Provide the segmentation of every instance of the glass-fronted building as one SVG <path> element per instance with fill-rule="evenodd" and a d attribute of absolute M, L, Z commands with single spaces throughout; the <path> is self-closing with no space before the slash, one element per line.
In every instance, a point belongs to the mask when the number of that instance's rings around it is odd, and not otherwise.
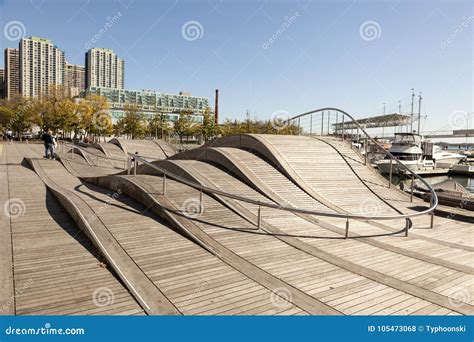
<path fill-rule="evenodd" d="M 98 87 L 90 87 L 85 91 L 84 95 L 91 94 L 99 95 L 107 98 L 109 106 L 109 112 L 112 117 L 114 122 L 124 116 L 125 112 L 124 109 L 126 105 L 137 105 L 143 114 L 151 116 L 158 114 L 163 115 L 167 120 L 175 122 L 179 117 L 179 113 L 185 110 L 192 111 L 191 120 L 195 122 L 202 122 L 204 112 L 209 106 L 209 99 L 205 97 L 201 97 L 193 96 L 187 93 L 173 94 L 169 94 L 147 90 L 135 90 L 117 89 Z"/>

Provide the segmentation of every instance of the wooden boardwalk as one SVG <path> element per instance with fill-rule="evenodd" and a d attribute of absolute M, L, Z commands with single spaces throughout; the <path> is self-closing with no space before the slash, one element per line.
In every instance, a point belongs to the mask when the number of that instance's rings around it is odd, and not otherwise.
<path fill-rule="evenodd" d="M 197 245 L 172 230 L 151 212 L 147 212 L 147 208 L 135 202 L 123 193 L 109 191 L 94 185 L 84 185 L 78 178 L 73 176 L 58 162 L 39 160 L 40 167 L 55 184 L 63 189 L 74 193 L 83 200 L 112 235 L 118 244 L 134 261 L 140 269 L 164 295 L 169 302 L 182 314 L 203 314 L 207 315 L 232 313 L 237 314 L 305 314 L 305 312 L 292 304 L 278 307 L 272 304 L 273 292 L 237 271 Z"/>
<path fill-rule="evenodd" d="M 117 175 L 112 164 L 96 166 L 85 159 L 110 155 L 105 152 L 90 151 L 90 156 L 75 156 L 74 162 L 66 156 L 63 161 L 66 168 L 57 161 L 35 160 L 38 173 L 55 193 L 66 194 L 58 197 L 66 208 L 73 202 L 87 214 L 84 219 L 91 225 L 107 230 L 117 247 L 134 262 L 141 277 L 146 277 L 159 294 L 149 297 L 161 297 L 180 314 L 252 314 L 439 315 L 474 314 L 473 224 L 436 216 L 434 229 L 429 229 L 429 215 L 416 218 L 408 237 L 401 235 L 343 239 L 345 219 L 292 213 L 263 207 L 261 230 L 256 227 L 258 207 L 252 204 L 202 193 L 203 206 L 201 211 L 198 191 L 168 178 L 163 195 L 163 178 L 149 167 L 138 169 L 149 174 Z M 416 198 L 412 204 L 407 195 L 395 188 L 388 188 L 386 180 L 364 163 L 362 157 L 343 142 L 332 138 L 297 137 L 256 135 L 226 138 L 212 143 L 214 147 L 195 149 L 156 163 L 174 173 L 209 187 L 261 201 L 330 213 L 357 213 L 367 215 L 391 215 L 414 212 L 427 204 Z M 391 233 L 402 228 L 404 220 L 376 221 L 350 220 L 350 236 Z M 125 149 L 135 149 L 148 157 L 173 155 L 173 151 L 152 141 L 127 141 Z M 19 159 L 23 156 L 36 158 L 41 153 L 41 146 L 16 145 L 7 147 L 9 157 Z M 114 266 L 105 269 L 139 309 L 134 313 L 144 314 L 143 303 L 127 291 L 128 285 L 118 281 Z M 0 269 L 8 277 L 8 262 L 3 262 Z M 39 184 L 42 180 L 29 169 L 21 166 L 33 176 Z M 9 168 L 4 160 L 0 174 Z M 75 225 L 62 209 L 71 226 Z M 48 195 L 43 184 L 42 196 Z M 10 278 L 16 283 L 16 272 Z"/>
<path fill-rule="evenodd" d="M 53 195 L 47 191 L 45 185 L 37 175 L 23 163 L 23 156 L 16 144 L 3 144 L 2 167 L 7 169 L 7 180 L 11 212 L 11 216 L 7 226 L 1 225 L 2 232 L 6 229 L 11 229 L 12 270 L 12 279 L 15 296 L 11 297 L 8 307 L 11 313 L 19 315 L 68 315 L 72 314 L 89 315 L 95 314 L 100 315 L 117 314 L 126 315 L 143 314 L 143 311 L 128 291 L 103 263 L 100 254 L 76 225 Z M 27 146 L 30 155 L 36 156 L 42 146 Z M 104 300 L 110 302 L 105 306 L 101 306 Z M 4 272 L 1 279 L 7 279 Z M 6 212 L 2 211 L 0 215 L 5 216 Z M 113 291 L 114 297 L 109 296 Z M 2 257 L 6 254 L 2 250 Z"/>

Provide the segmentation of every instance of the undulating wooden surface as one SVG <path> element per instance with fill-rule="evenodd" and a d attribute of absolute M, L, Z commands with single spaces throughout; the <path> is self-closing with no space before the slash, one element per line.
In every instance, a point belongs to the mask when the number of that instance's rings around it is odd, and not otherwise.
<path fill-rule="evenodd" d="M 128 315 L 140 315 L 144 312 L 126 289 L 103 263 L 99 253 L 74 223 L 53 195 L 47 191 L 43 183 L 38 177 L 23 161 L 24 156 L 39 156 L 40 147 L 15 144 L 10 145 L 4 144 L 3 149 L 7 156 L 2 161 L 6 163 L 10 198 L 12 239 L 14 287 L 17 294 L 12 303 L 17 315 L 107 315 L 111 314 Z M 45 160 L 46 163 L 58 163 L 54 161 Z"/>
<path fill-rule="evenodd" d="M 75 192 L 95 213 L 120 245 L 163 294 L 177 307 L 180 312 L 187 315 L 242 314 L 305 314 L 302 310 L 291 304 L 279 307 L 272 304 L 272 292 L 243 275 L 197 245 L 172 230 L 145 207 L 135 202 L 123 193 L 109 191 L 97 186 L 82 183 L 78 178 L 71 175 L 59 162 L 39 161 L 45 173 L 60 187 Z"/>

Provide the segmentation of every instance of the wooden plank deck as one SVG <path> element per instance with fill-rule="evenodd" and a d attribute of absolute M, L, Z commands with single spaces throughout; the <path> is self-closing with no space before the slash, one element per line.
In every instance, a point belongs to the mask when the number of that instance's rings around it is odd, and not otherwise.
<path fill-rule="evenodd" d="M 381 289 L 394 296 L 400 296 L 405 292 L 370 279 L 321 259 L 297 249 L 271 235 L 265 234 L 255 234 L 255 226 L 240 217 L 211 197 L 204 196 L 205 206 L 204 212 L 193 223 L 203 231 L 207 236 L 261 269 L 285 282 L 290 286 L 300 290 L 324 302 L 317 294 L 322 293 L 326 295 L 333 291 L 337 293 L 340 286 L 345 286 L 344 289 L 356 296 L 359 292 L 357 288 L 349 287 L 344 285 L 367 281 L 370 289 L 376 292 Z M 167 184 L 166 198 L 170 200 L 177 209 L 184 208 L 192 196 L 192 190 L 181 184 L 169 180 Z M 160 198 L 161 181 L 160 177 L 139 175 L 135 178 L 127 177 L 130 181 L 144 183 L 157 190 L 151 195 Z M 349 313 L 341 303 L 325 303 L 344 313 Z M 428 307 L 431 303 L 415 296 L 409 296 L 410 302 L 407 306 L 419 301 L 424 302 Z M 370 290 L 367 296 L 375 295 Z M 276 266 L 274 262 L 280 262 L 286 261 Z M 195 197 L 200 196 L 195 190 Z M 357 312 L 356 306 L 353 312 Z"/>
<path fill-rule="evenodd" d="M 242 313 L 254 308 L 256 302 L 262 312 L 272 312 L 276 314 L 293 307 L 295 314 L 305 314 L 302 310 L 292 305 L 280 308 L 273 305 L 271 300 L 272 296 L 270 291 L 224 263 L 195 244 L 170 229 L 151 213 L 146 214 L 146 209 L 123 194 L 114 193 L 93 185 L 86 186 L 77 178 L 70 174 L 57 162 L 41 161 L 44 171 L 58 185 L 70 191 L 74 191 L 93 211 L 127 253 L 149 278 L 183 314 L 220 314 L 231 310 L 235 313 Z M 241 288 L 234 288 L 237 284 Z"/>
<path fill-rule="evenodd" d="M 347 262 L 353 267 L 357 265 L 353 270 L 358 269 L 363 275 L 373 274 L 374 280 L 380 273 L 393 278 L 393 284 L 398 284 L 400 290 L 409 291 L 404 289 L 406 280 L 396 271 L 407 270 L 404 265 L 409 265 L 408 272 L 418 269 L 428 269 L 433 265 L 439 265 L 440 270 L 445 270 L 449 266 L 462 274 L 472 276 L 473 271 L 471 267 L 463 264 L 449 263 L 433 258 L 423 258 L 423 254 L 413 255 L 408 255 L 401 250 L 396 253 L 383 248 L 367 244 L 357 240 L 332 240 L 330 244 L 324 242 L 325 240 L 308 238 L 300 241 L 305 244 L 317 248 L 318 252 L 323 252 Z M 246 197 L 264 201 L 265 198 L 246 185 L 212 165 L 196 161 L 174 161 L 206 185 Z M 274 233 L 278 231 L 289 234 L 293 234 L 293 227 L 305 227 L 307 234 L 317 229 L 316 225 L 306 221 L 288 212 L 275 209 L 265 208 L 262 212 L 262 219 L 269 224 L 270 231 Z M 242 202 L 232 206 L 241 212 L 239 205 L 253 214 L 251 221 L 256 222 L 258 206 Z M 439 305 L 449 299 L 439 297 L 442 293 L 437 289 L 430 289 L 430 291 L 423 291 L 424 287 L 420 287 L 420 292 L 427 296 L 435 296 L 440 300 Z M 463 286 L 468 293 L 472 296 L 474 289 L 463 280 L 459 280 L 452 288 Z M 470 253 L 460 250 L 458 254 L 469 260 Z M 418 286 L 416 282 L 407 281 L 411 285 Z M 439 250 L 440 246 L 433 246 L 434 250 Z M 375 264 L 374 257 L 380 258 Z M 470 309 L 468 303 L 466 309 Z M 345 263 L 341 262 L 340 267 Z M 308 247 L 307 251 L 312 250 Z"/>
<path fill-rule="evenodd" d="M 110 192 L 94 185 L 84 185 L 57 163 L 47 171 L 62 187 L 72 191 L 84 201 L 153 282 L 184 314 L 310 314 L 333 311 L 351 315 L 374 314 L 416 315 L 423 314 L 473 314 L 474 290 L 472 262 L 473 242 L 459 239 L 459 234 L 472 237 L 472 225 L 436 217 L 434 229 L 425 229 L 429 223 L 429 216 L 418 218 L 408 238 L 398 236 L 341 240 L 345 220 L 292 214 L 274 209 L 264 208 L 262 212 L 262 230 L 257 230 L 255 225 L 258 209 L 255 205 L 203 195 L 204 209 L 202 213 L 188 213 L 199 205 L 199 192 L 184 185 L 168 179 L 166 196 L 162 194 L 162 178 L 156 175 L 108 176 L 94 180 L 115 190 L 117 185 L 143 204 L 139 204 L 124 195 L 110 202 Z M 193 160 L 176 160 L 158 163 L 184 176 L 211 187 L 258 200 L 329 212 L 364 212 L 360 198 L 367 198 L 380 214 L 393 214 L 399 211 L 412 213 L 414 205 L 425 205 L 421 201 L 410 203 L 406 195 L 395 189 L 388 189 L 382 177 L 363 165 L 361 157 L 342 143 L 305 137 L 290 137 L 280 136 L 276 139 L 259 136 L 260 140 L 269 146 L 267 151 L 273 151 L 295 177 L 292 182 L 272 165 L 254 154 L 234 148 L 215 148 L 215 155 L 227 156 L 226 162 L 221 164 L 225 171 L 207 163 Z M 360 234 L 388 232 L 398 229 L 400 221 L 381 222 L 351 221 L 351 230 Z M 172 230 L 157 215 L 141 213 L 148 208 L 163 216 L 179 230 L 212 251 L 218 258 Z M 84 163 L 75 167 L 74 173 L 88 177 L 106 172 Z M 271 299 L 280 288 L 284 289 L 279 298 L 290 296 L 291 306 L 277 306 Z M 317 151 L 326 151 L 321 158 L 304 162 L 304 155 L 312 155 Z M 233 174 L 243 175 L 253 188 L 229 174 L 233 166 L 239 170 Z M 320 161 L 326 163 L 328 169 L 315 172 L 310 168 Z M 464 303 L 456 303 L 451 299 L 459 293 L 466 294 Z M 345 192 L 335 187 L 340 176 Z M 444 226 L 454 222 L 456 232 Z M 82 264 L 76 263 L 71 268 L 82 269 Z M 29 269 L 36 269 L 38 265 L 31 263 Z M 130 222 L 138 222 L 130 230 Z M 133 142 L 138 149 L 141 142 Z"/>
<path fill-rule="evenodd" d="M 23 155 L 18 151 L 17 144 L 3 145 L 7 157 L 4 161 L 8 172 L 8 182 L 11 200 L 15 199 L 20 205 L 18 215 L 12 216 L 11 220 L 14 282 L 15 290 L 15 313 L 19 315 L 68 315 L 72 314 L 89 315 L 98 314 L 102 315 L 115 314 L 144 314 L 142 309 L 124 287 L 107 268 L 103 267 L 99 254 L 50 192 L 46 190 L 44 184 L 32 170 L 22 163 Z M 27 147 L 31 154 L 38 155 L 34 150 L 39 151 L 38 147 Z M 109 305 L 102 306 L 101 298 L 107 300 Z M 114 295 L 110 296 L 112 290 Z"/>

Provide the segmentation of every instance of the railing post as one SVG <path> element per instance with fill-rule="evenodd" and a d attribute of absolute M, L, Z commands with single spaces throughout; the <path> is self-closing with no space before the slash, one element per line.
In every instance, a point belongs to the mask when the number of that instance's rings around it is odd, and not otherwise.
<path fill-rule="evenodd" d="M 137 167 L 138 163 L 136 158 L 134 158 L 134 164 L 133 173 L 134 177 L 136 177 L 137 169 Z"/>
<path fill-rule="evenodd" d="M 327 126 L 327 134 L 330 135 L 330 113 L 332 112 L 328 111 L 328 115 Z"/>
<path fill-rule="evenodd" d="M 163 174 L 163 195 L 166 195 L 166 174 Z"/>
<path fill-rule="evenodd" d="M 321 134 L 319 135 L 323 136 L 324 122 L 324 111 L 322 111 L 321 127 Z"/>
<path fill-rule="evenodd" d="M 410 226 L 410 221 L 407 217 L 406 220 L 405 233 L 405 237 L 409 236 L 408 235 L 408 233 Z"/>
<path fill-rule="evenodd" d="M 414 174 L 412 174 L 411 177 L 411 185 L 410 198 L 410 202 L 413 202 L 414 190 Z"/>
<path fill-rule="evenodd" d="M 346 221 L 345 234 L 345 239 L 347 239 L 349 235 L 349 219 L 348 217 Z"/>
<path fill-rule="evenodd" d="M 391 188 L 392 182 L 392 173 L 393 163 L 393 159 L 390 159 L 390 164 L 389 179 L 389 186 L 387 187 Z"/>
<path fill-rule="evenodd" d="M 431 218 L 430 216 L 430 228 L 433 228 L 434 226 L 434 209 L 433 209 L 430 214 Z M 431 193 L 430 200 L 430 207 L 433 206 L 434 203 L 433 196 Z"/>
<path fill-rule="evenodd" d="M 313 119 L 312 121 L 313 117 L 313 112 L 310 116 L 310 135 L 312 135 L 312 128 L 313 122 L 312 124 Z"/>
<path fill-rule="evenodd" d="M 201 188 L 200 191 L 200 201 L 199 199 L 200 205 L 200 214 L 204 213 L 203 212 L 203 192 Z"/>
<path fill-rule="evenodd" d="M 260 229 L 261 225 L 261 205 L 259 205 L 258 210 L 257 228 Z"/>
<path fill-rule="evenodd" d="M 345 116 L 346 115 L 342 114 L 342 133 L 341 131 L 342 141 L 346 140 L 345 139 L 344 132 L 344 130 Z"/>
<path fill-rule="evenodd" d="M 364 164 L 365 165 L 367 164 L 368 154 L 368 138 L 365 138 L 364 145 L 364 149 L 365 153 Z"/>
<path fill-rule="evenodd" d="M 130 175 L 131 171 L 131 157 L 129 154 L 127 157 L 127 175 Z"/>
<path fill-rule="evenodd" d="M 74 159 L 74 146 L 72 146 L 71 151 L 71 159 Z"/>
<path fill-rule="evenodd" d="M 301 125 L 300 118 L 298 118 L 298 135 L 302 134 L 301 133 Z"/>

